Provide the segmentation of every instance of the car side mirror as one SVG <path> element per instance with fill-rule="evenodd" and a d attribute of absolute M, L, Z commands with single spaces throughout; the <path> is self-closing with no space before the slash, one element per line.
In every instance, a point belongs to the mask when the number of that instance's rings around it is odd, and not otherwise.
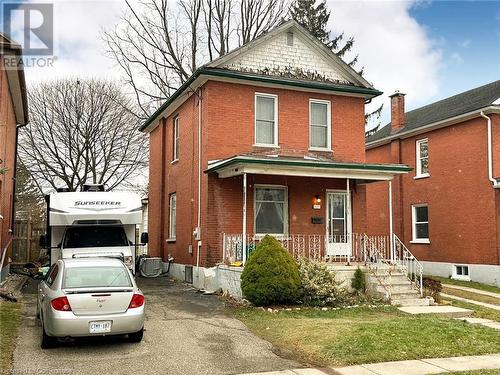
<path fill-rule="evenodd" d="M 39 243 L 40 247 L 44 248 L 47 247 L 47 235 L 45 234 L 43 235 L 41 235 L 39 239 Z"/>
<path fill-rule="evenodd" d="M 149 237 L 147 232 L 143 232 L 141 235 L 141 243 L 143 244 L 147 244 L 149 240 Z"/>

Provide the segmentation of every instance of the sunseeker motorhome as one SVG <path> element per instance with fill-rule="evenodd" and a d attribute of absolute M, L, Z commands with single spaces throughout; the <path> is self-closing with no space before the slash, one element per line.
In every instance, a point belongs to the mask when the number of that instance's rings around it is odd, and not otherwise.
<path fill-rule="evenodd" d="M 140 196 L 134 193 L 122 192 L 106 192 L 102 185 L 84 185 L 82 192 L 59 191 L 46 196 L 47 204 L 47 234 L 41 238 L 41 245 L 47 248 L 51 265 L 61 258 L 75 258 L 101 256 L 120 258 L 134 272 L 136 249 L 136 226 L 142 224 L 142 205 Z M 141 242 L 147 243 L 147 234 L 141 234 Z"/>

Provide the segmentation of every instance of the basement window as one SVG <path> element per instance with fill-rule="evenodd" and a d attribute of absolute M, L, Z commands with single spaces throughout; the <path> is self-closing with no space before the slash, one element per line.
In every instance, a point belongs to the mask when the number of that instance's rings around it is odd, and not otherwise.
<path fill-rule="evenodd" d="M 288 47 L 289 46 L 293 46 L 294 42 L 294 36 L 293 32 L 287 32 L 286 39 Z"/>
<path fill-rule="evenodd" d="M 470 280 L 469 267 L 465 265 L 454 265 L 454 271 L 453 278 L 466 280 Z"/>

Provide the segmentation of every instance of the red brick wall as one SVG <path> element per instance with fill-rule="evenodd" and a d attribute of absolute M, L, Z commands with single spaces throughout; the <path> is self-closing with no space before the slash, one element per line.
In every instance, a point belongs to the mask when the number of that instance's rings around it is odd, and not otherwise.
<path fill-rule="evenodd" d="M 386 145 L 367 151 L 367 161 L 372 162 L 401 162 L 415 169 L 415 140 L 429 138 L 429 178 L 414 179 L 415 170 L 401 178 L 401 184 L 396 181 L 392 184 L 399 186 L 400 191 L 395 190 L 394 198 L 395 204 L 395 231 L 416 256 L 419 260 L 480 264 L 499 264 L 498 257 L 499 250 L 496 229 L 496 221 L 495 192 L 488 180 L 487 159 L 487 130 L 485 118 L 477 118 L 469 121 L 430 132 L 426 134 L 402 140 L 399 160 L 395 160 L 397 153 L 393 152 L 396 146 Z M 367 186 L 368 218 L 368 231 L 372 233 L 388 228 L 388 220 L 386 216 L 388 202 L 386 184 L 378 183 Z M 426 202 L 429 206 L 429 226 L 430 244 L 410 244 L 411 236 L 411 205 Z M 404 227 L 402 232 L 397 225 Z"/>
<path fill-rule="evenodd" d="M 4 217 L 1 221 L 0 240 L 0 249 L 4 249 L 10 242 L 12 235 L 12 213 L 14 193 L 14 178 L 16 135 L 16 122 L 13 104 L 9 89 L 9 86 L 6 73 L 1 64 L 0 67 L 0 158 L 2 161 L 0 168 L 6 168 L 5 174 L 0 174 L 0 214 Z M 7 256 L 11 257 L 12 246 L 9 246 Z"/>

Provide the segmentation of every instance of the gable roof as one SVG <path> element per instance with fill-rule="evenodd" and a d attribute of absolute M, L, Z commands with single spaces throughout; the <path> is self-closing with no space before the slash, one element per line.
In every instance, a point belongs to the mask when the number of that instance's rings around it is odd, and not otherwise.
<path fill-rule="evenodd" d="M 353 69 L 303 27 L 294 20 L 289 20 L 242 46 L 224 55 L 197 69 L 187 81 L 161 106 L 146 120 L 140 128 L 141 131 L 149 132 L 154 129 L 159 118 L 166 117 L 190 96 L 181 94 L 188 89 L 192 92 L 208 79 L 221 80 L 236 80 L 250 84 L 293 87 L 299 90 L 318 90 L 318 92 L 334 92 L 371 98 L 382 94 Z M 244 63 L 249 56 L 255 63 L 254 53 L 281 36 L 285 36 L 288 31 L 292 31 L 301 43 L 301 47 L 311 53 L 317 60 L 313 62 L 306 59 L 297 58 L 293 65 L 290 61 L 286 61 L 287 66 L 280 66 L 279 61 L 284 62 L 283 57 L 278 53 L 273 54 L 268 51 L 263 56 L 274 56 L 274 61 L 267 61 L 269 66 L 262 66 L 257 63 L 257 69 Z M 328 71 L 326 75 L 319 72 L 307 69 L 307 64 L 314 66 L 316 62 L 321 62 L 323 67 Z M 337 73 L 340 80 L 328 75 L 328 73 Z"/>
<path fill-rule="evenodd" d="M 499 98 L 500 100 L 500 79 L 488 84 L 469 90 L 411 111 L 406 112 L 406 124 L 396 132 L 391 133 L 391 123 L 389 123 L 366 139 L 367 145 L 391 137 L 397 138 L 398 135 L 409 133 L 416 131 L 428 125 L 449 119 L 485 108 L 491 106 L 500 106 Z"/>

